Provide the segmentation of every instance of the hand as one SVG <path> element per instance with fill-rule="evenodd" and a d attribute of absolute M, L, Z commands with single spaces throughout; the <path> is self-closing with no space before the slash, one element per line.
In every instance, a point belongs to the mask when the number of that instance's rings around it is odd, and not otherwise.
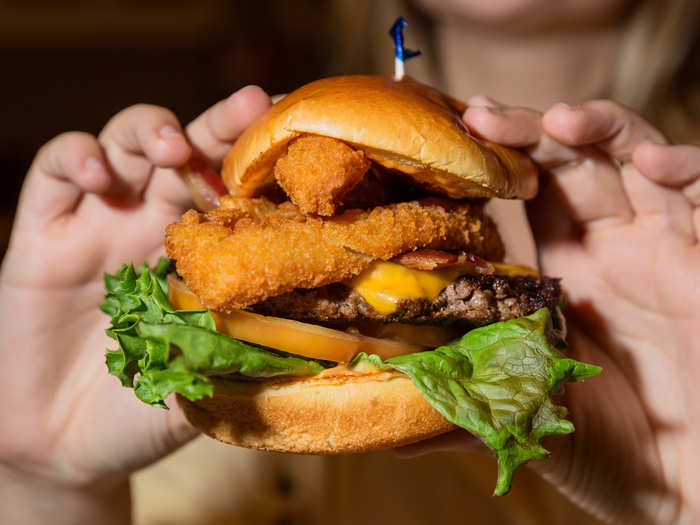
<path fill-rule="evenodd" d="M 117 380 L 106 373 L 104 350 L 115 345 L 104 333 L 109 320 L 98 308 L 104 296 L 103 273 L 116 271 L 122 262 L 154 262 L 161 253 L 165 226 L 176 220 L 191 203 L 190 191 L 174 169 L 187 161 L 193 150 L 213 164 L 218 163 L 239 133 L 270 104 L 269 98 L 260 88 L 247 87 L 214 106 L 190 124 L 183 133 L 175 116 L 164 108 L 142 105 L 130 107 L 113 117 L 97 138 L 85 133 L 67 133 L 59 136 L 40 149 L 26 177 L 9 248 L 0 273 L 0 354 L 4 364 L 0 371 L 0 381 L 4 386 L 0 402 L 3 430 L 0 435 L 0 503 L 5 511 L 20 508 L 21 486 L 29 486 L 36 490 L 94 494 L 102 486 L 113 501 L 122 493 L 129 473 L 163 456 L 196 435 L 174 402 L 170 411 L 152 409 L 124 391 Z M 63 515 L 65 522 L 76 522 L 75 516 Z M 43 499 L 34 492 L 32 506 Z"/>
<path fill-rule="evenodd" d="M 608 101 L 594 101 L 575 107 L 556 105 L 543 115 L 526 109 L 504 107 L 484 97 L 474 97 L 463 118 L 476 134 L 494 142 L 526 149 L 545 174 L 539 197 L 527 206 L 538 246 L 541 268 L 544 274 L 561 277 L 568 301 L 570 356 L 603 366 L 603 373 L 585 384 L 569 387 L 567 403 L 577 430 L 573 436 L 554 438 L 545 445 L 552 451 L 551 459 L 530 464 L 575 502 L 608 522 L 661 523 L 700 519 L 700 467 L 695 450 L 700 436 L 700 382 L 696 379 L 700 371 L 700 246 L 700 148 L 693 146 L 670 146 L 656 129 L 628 109 Z M 433 449 L 473 447 L 473 439 L 453 435 L 437 445 L 423 444 L 407 451 L 413 454 Z"/>

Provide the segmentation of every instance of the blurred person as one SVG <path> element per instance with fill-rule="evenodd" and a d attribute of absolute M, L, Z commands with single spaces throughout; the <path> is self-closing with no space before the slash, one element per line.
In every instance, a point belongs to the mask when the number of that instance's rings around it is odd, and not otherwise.
<path fill-rule="evenodd" d="M 410 48 L 421 49 L 423 56 L 408 63 L 407 73 L 462 100 L 480 92 L 513 106 L 523 106 L 543 111 L 560 101 L 574 104 L 597 98 L 611 99 L 629 107 L 655 125 L 673 142 L 700 143 L 700 41 L 700 2 L 696 0 L 675 0 L 668 2 L 653 0 L 503 0 L 487 2 L 476 0 L 389 0 L 378 2 L 367 0 L 333 0 L 333 25 L 338 31 L 335 47 L 335 59 L 330 65 L 332 74 L 365 73 L 389 74 L 393 58 L 393 47 L 385 45 L 387 27 L 398 12 L 410 21 L 406 36 Z M 511 223 L 502 232 L 512 260 L 536 262 L 535 249 L 521 202 L 500 203 L 493 210 L 494 217 Z M 514 219 L 521 225 L 514 228 Z"/>
<path fill-rule="evenodd" d="M 698 367 L 694 334 L 700 324 L 698 225 L 700 152 L 696 146 L 668 146 L 663 135 L 634 112 L 606 101 L 554 106 L 544 113 L 503 105 L 473 93 L 483 91 L 510 103 L 544 109 L 561 100 L 574 103 L 614 95 L 625 68 L 616 66 L 635 40 L 659 45 L 659 58 L 643 52 L 627 87 L 646 94 L 633 109 L 649 116 L 660 92 L 674 93 L 691 39 L 695 4 L 679 2 L 661 13 L 654 2 L 490 2 L 424 0 L 420 7 L 431 14 L 435 70 L 446 80 L 433 83 L 471 102 L 464 119 L 475 132 L 491 140 L 527 149 L 547 174 L 541 196 L 533 204 L 531 217 L 540 252 L 525 237 L 506 239 L 511 254 L 529 252 L 548 274 L 563 276 L 570 303 L 572 356 L 603 365 L 604 373 L 579 393 L 574 387 L 567 399 L 578 433 L 552 441 L 553 459 L 532 465 L 579 506 L 607 522 L 654 523 L 694 521 L 700 511 L 692 489 L 697 482 L 692 451 L 700 427 L 693 376 Z M 10 363 L 10 348 L 24 349 L 4 371 L 6 428 L 1 441 L 4 511 L 25 501 L 68 522 L 128 520 L 127 472 L 156 459 L 192 436 L 175 409 L 167 414 L 135 406 L 102 369 L 103 323 L 95 309 L 102 295 L 98 277 L 130 256 L 136 261 L 153 254 L 162 240 L 142 236 L 176 217 L 189 198 L 184 192 L 162 192 L 175 175 L 164 169 L 182 163 L 190 152 L 169 112 L 140 107 L 116 116 L 96 141 L 88 137 L 56 140 L 41 151 L 28 177 L 0 285 L 0 350 Z M 244 472 L 233 465 L 241 453 L 219 454 L 207 466 L 214 473 L 190 472 L 198 484 L 216 478 L 216 509 L 193 500 L 188 518 L 213 523 L 391 522 L 414 523 L 589 523 L 593 520 L 537 482 L 532 470 L 519 471 L 511 496 L 496 500 L 487 497 L 495 466 L 462 450 L 473 450 L 473 440 L 458 433 L 404 449 L 402 461 L 386 453 L 334 458 L 292 458 L 245 452 L 268 473 L 278 497 L 258 497 L 253 508 L 230 496 L 233 489 L 250 482 L 229 474 L 260 475 L 256 466 Z M 268 101 L 262 93 L 250 89 L 215 107 L 185 130 L 194 147 L 216 162 L 223 147 Z M 314 475 L 305 502 L 319 511 L 271 514 L 267 507 L 298 489 L 284 476 L 298 467 Z M 671 118 L 675 105 L 655 121 L 671 136 L 693 141 L 691 119 Z M 377 21 L 371 10 L 391 4 L 353 2 L 354 21 Z M 73 377 L 69 372 L 80 358 L 94 363 L 94 377 Z M 95 176 L 85 159 L 106 155 L 112 168 Z M 520 210 L 507 204 L 500 220 L 524 220 Z M 382 47 L 380 37 L 370 39 L 355 31 L 354 42 Z M 112 194 L 119 186 L 123 207 L 95 195 Z M 528 74 L 546 81 L 527 95 Z M 166 492 L 173 487 L 164 476 L 151 491 Z M 579 76 L 591 63 L 602 70 L 591 78 Z M 93 394 L 87 403 L 71 404 L 86 388 Z M 382 39 L 396 12 L 392 11 L 383 24 Z M 678 107 L 692 108 L 692 99 L 675 101 Z M 116 228 L 115 218 L 123 219 L 132 229 Z M 496 69 L 491 78 L 482 71 L 485 63 Z M 155 129 L 172 128 L 159 140 Z M 212 133 L 211 125 L 233 125 Z M 240 506 L 227 510 L 225 498 Z M 206 452 L 221 447 L 207 441 Z M 112 226 L 108 236 L 97 224 Z M 421 455 L 438 449 L 452 452 Z M 521 67 L 525 56 L 532 67 Z"/>
<path fill-rule="evenodd" d="M 579 389 L 571 388 L 568 401 L 578 433 L 570 440 L 586 457 L 572 462 L 553 460 L 531 465 L 577 503 L 606 521 L 643 523 L 679 520 L 690 501 L 698 512 L 685 466 L 697 427 L 686 422 L 698 415 L 692 400 L 697 393 L 690 383 L 676 383 L 688 370 L 697 370 L 697 364 L 679 361 L 700 322 L 695 310 L 699 300 L 698 217 L 697 148 L 689 146 L 651 146 L 668 141 L 695 143 L 700 142 L 699 1 L 566 0 L 562 2 L 515 0 L 482 3 L 476 0 L 419 0 L 415 2 L 348 2 L 336 1 L 336 16 L 343 21 L 338 64 L 348 64 L 353 71 L 378 71 L 391 62 L 391 50 L 377 46 L 393 13 L 402 12 L 409 19 L 408 44 L 426 55 L 408 64 L 408 72 L 471 104 L 464 118 L 472 130 L 489 140 L 526 148 L 546 173 L 540 197 L 529 205 L 530 224 L 522 202 L 494 201 L 491 208 L 502 229 L 511 259 L 537 261 L 546 274 L 561 276 L 570 306 L 566 315 L 574 321 L 570 344 L 574 355 L 603 365 L 603 375 L 586 386 L 599 395 L 607 389 L 607 398 L 576 399 Z M 611 405 L 618 418 L 614 424 L 586 423 L 584 405 Z M 459 448 L 457 439 L 446 438 L 412 447 L 412 453 Z M 654 360 L 667 354 L 665 381 L 660 378 Z M 682 298 L 673 308 L 662 300 L 673 289 Z M 475 93 L 485 93 L 512 106 L 531 107 L 546 113 L 505 106 Z M 654 231 L 653 239 L 639 235 L 640 225 Z M 587 443 L 590 426 L 597 435 L 595 444 Z M 627 394 L 605 382 L 626 384 Z M 596 474 L 594 465 L 616 465 Z M 585 207 L 596 202 L 596 213 L 590 216 Z M 689 281 L 670 279 L 679 270 Z M 628 107 L 601 101 L 592 99 L 612 99 Z M 540 522 L 557 522 L 556 518 L 543 516 Z M 675 242 L 686 249 L 667 249 Z M 536 251 L 529 225 L 535 229 Z M 622 277 L 638 290 L 622 285 Z M 614 295 L 625 297 L 626 301 L 612 301 Z"/>

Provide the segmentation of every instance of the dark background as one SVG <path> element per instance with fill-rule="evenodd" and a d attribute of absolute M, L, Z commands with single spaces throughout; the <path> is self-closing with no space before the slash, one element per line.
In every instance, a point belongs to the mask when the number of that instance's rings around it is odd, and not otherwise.
<path fill-rule="evenodd" d="M 97 133 L 112 115 L 129 105 L 142 102 L 157 104 L 172 109 L 184 124 L 207 107 L 244 85 L 257 83 L 271 93 L 283 93 L 329 72 L 330 49 L 328 35 L 328 4 L 322 0 L 256 0 L 252 1 L 194 0 L 15 0 L 0 3 L 0 58 L 3 68 L 0 90 L 0 165 L 4 186 L 0 196 L 0 260 L 6 248 L 15 208 L 23 179 L 35 153 L 42 144 L 63 131 L 80 130 Z"/>

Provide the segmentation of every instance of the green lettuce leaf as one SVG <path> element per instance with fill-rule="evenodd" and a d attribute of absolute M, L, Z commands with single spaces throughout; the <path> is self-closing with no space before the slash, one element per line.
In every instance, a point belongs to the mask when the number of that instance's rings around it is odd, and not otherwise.
<path fill-rule="evenodd" d="M 503 495 L 509 492 L 514 471 L 525 462 L 547 456 L 549 452 L 539 444 L 544 436 L 573 433 L 573 424 L 565 419 L 566 409 L 553 403 L 552 394 L 561 393 L 564 383 L 579 381 L 597 375 L 601 368 L 564 357 L 555 347 L 559 341 L 549 341 L 556 332 L 552 330 L 549 310 L 544 308 L 529 316 L 476 328 L 451 343 L 433 350 L 392 358 L 383 362 L 376 356 L 359 355 L 350 366 L 372 366 L 382 369 L 390 367 L 408 375 L 427 400 L 449 420 L 480 438 L 495 454 L 498 461 L 498 480 L 494 495 Z"/>
<path fill-rule="evenodd" d="M 525 462 L 547 456 L 549 452 L 539 444 L 544 436 L 574 432 L 573 424 L 565 418 L 567 409 L 554 403 L 552 396 L 563 392 L 563 385 L 597 375 L 601 368 L 566 358 L 558 349 L 567 347 L 564 342 L 565 326 L 560 312 L 552 319 L 548 310 L 543 308 L 530 316 L 477 328 L 448 344 L 432 350 L 383 360 L 375 355 L 359 354 L 349 365 L 363 371 L 395 369 L 408 375 L 427 400 L 450 421 L 474 434 L 493 450 L 498 462 L 498 480 L 494 495 L 504 495 L 509 491 L 514 471 Z M 143 265 L 136 271 L 132 265 L 123 265 L 117 273 L 105 275 L 106 297 L 101 309 L 112 317 L 107 334 L 118 342 L 118 348 L 106 352 L 107 370 L 128 387 L 132 387 L 137 397 L 148 404 L 165 408 L 166 397 L 175 391 L 191 400 L 214 395 L 210 376 L 234 374 L 257 378 L 285 375 L 316 375 L 325 368 L 313 360 L 284 355 L 218 333 L 209 310 L 175 311 L 168 300 L 166 274 L 168 262 L 163 258 L 153 270 Z"/>
<path fill-rule="evenodd" d="M 106 330 L 107 334 L 118 342 L 119 348 L 106 351 L 106 361 L 109 373 L 120 379 L 122 385 L 133 388 L 138 398 L 149 404 L 166 408 L 165 399 L 174 391 L 191 400 L 213 395 L 213 386 L 208 376 L 235 373 L 249 377 L 298 376 L 319 374 L 324 368 L 315 361 L 295 357 L 281 356 L 258 346 L 246 343 L 217 332 L 209 310 L 175 311 L 168 301 L 166 275 L 169 260 L 161 259 L 154 269 L 150 269 L 144 264 L 136 271 L 132 265 L 123 265 L 114 275 L 106 274 L 104 279 L 107 292 L 101 309 L 111 317 L 111 326 Z"/>

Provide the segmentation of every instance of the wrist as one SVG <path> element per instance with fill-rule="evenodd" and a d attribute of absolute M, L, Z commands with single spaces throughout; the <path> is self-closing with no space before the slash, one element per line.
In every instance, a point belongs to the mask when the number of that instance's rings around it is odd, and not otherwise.
<path fill-rule="evenodd" d="M 54 525 L 73 524 L 87 524 L 98 523 L 108 525 L 123 525 L 131 523 L 131 503 L 129 482 L 127 478 L 94 483 L 87 486 L 73 486 L 0 466 L 0 523 L 28 525 L 50 523 Z"/>

